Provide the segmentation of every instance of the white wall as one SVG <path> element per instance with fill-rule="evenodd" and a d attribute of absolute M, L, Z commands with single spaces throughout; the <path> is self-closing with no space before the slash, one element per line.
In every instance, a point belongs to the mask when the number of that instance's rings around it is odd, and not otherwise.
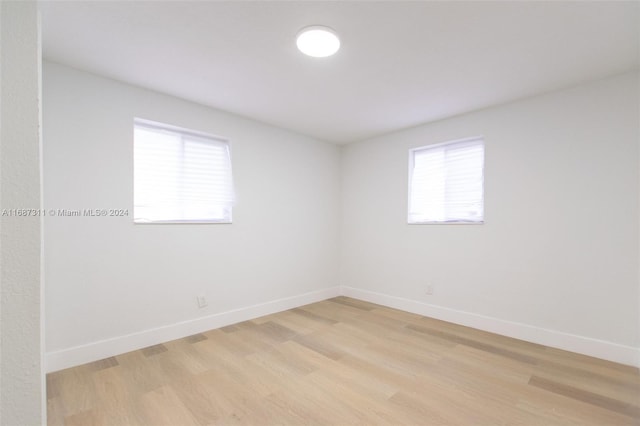
<path fill-rule="evenodd" d="M 0 208 L 4 213 L 0 218 L 0 424 L 9 426 L 46 424 L 44 404 L 44 375 L 42 370 L 41 317 L 41 220 L 39 216 L 20 217 L 11 215 L 12 209 L 39 209 L 41 204 L 40 161 L 40 39 L 38 14 L 36 2 L 0 2 L 0 79 L 1 83 L 0 110 Z"/>
<path fill-rule="evenodd" d="M 639 109 L 638 74 L 629 74 L 405 130 L 345 147 L 343 154 L 343 193 L 342 248 L 340 282 L 348 294 L 535 341 L 629 363 L 636 363 L 639 343 L 638 267 L 639 179 L 638 173 Z M 406 225 L 408 149 L 483 134 L 486 146 L 485 197 L 485 225 Z M 427 283 L 436 286 L 433 296 L 424 295 Z"/>
<path fill-rule="evenodd" d="M 132 208 L 132 119 L 140 117 L 221 135 L 231 140 L 237 198 L 233 225 L 133 225 L 129 218 L 47 217 L 45 221 L 45 262 L 47 322 L 47 351 L 51 370 L 85 362 L 250 317 L 335 295 L 338 281 L 346 294 L 513 336 L 627 363 L 637 363 L 640 330 L 638 250 L 640 208 L 638 74 L 629 74 L 413 128 L 341 148 L 229 114 L 50 63 L 44 63 L 44 155 L 45 205 L 46 209 Z M 408 148 L 483 134 L 486 146 L 486 224 L 463 226 L 406 225 Z M 194 298 L 202 293 L 210 300 L 207 308 L 198 310 Z M 435 295 L 424 295 L 426 284 L 435 286 Z"/>
<path fill-rule="evenodd" d="M 44 185 L 46 209 L 133 208 L 132 149 L 133 117 L 140 117 L 230 138 L 237 200 L 231 225 L 133 225 L 131 216 L 120 218 L 69 217 L 47 217 L 45 221 L 45 259 L 47 326 L 46 344 L 51 370 L 84 362 L 242 319 L 244 314 L 223 316 L 218 314 L 293 297 L 290 301 L 246 311 L 249 316 L 327 297 L 337 292 L 339 201 L 339 150 L 336 146 L 188 102 L 54 64 L 45 62 L 43 79 L 44 101 Z M 196 295 L 206 295 L 209 307 L 198 310 Z"/>

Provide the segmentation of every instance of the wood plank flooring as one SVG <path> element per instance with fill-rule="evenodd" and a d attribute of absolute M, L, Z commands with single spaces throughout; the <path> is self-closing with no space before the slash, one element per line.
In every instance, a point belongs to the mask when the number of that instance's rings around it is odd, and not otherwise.
<path fill-rule="evenodd" d="M 48 425 L 486 425 L 640 425 L 640 373 L 634 368 L 488 333 L 348 298 L 340 297 L 324 301 L 49 374 L 47 378 Z"/>

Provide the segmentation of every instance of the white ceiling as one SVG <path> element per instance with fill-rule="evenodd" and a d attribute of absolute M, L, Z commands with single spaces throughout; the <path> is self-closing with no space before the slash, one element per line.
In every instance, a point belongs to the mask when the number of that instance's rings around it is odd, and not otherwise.
<path fill-rule="evenodd" d="M 197 2 L 133 1 L 44 2 L 42 6 L 43 56 L 48 59 L 150 89 L 156 90 L 336 143 L 346 143 L 430 121 L 636 69 L 640 67 L 640 2 L 505 2 L 463 1 L 449 2 L 255 1 L 201 1 Z M 295 34 L 303 27 L 314 24 L 329 25 L 341 35 L 342 49 L 331 58 L 309 58 L 295 48 Z"/>

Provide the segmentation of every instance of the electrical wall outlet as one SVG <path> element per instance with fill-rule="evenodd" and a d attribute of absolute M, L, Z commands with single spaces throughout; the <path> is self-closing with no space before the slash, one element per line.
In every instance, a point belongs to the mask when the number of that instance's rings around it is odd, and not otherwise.
<path fill-rule="evenodd" d="M 199 308 L 203 308 L 207 306 L 208 306 L 208 304 L 205 296 L 197 296 L 197 303 Z"/>
<path fill-rule="evenodd" d="M 433 295 L 434 293 L 434 286 L 429 284 L 429 285 L 426 286 L 425 290 L 425 294 L 428 295 Z"/>

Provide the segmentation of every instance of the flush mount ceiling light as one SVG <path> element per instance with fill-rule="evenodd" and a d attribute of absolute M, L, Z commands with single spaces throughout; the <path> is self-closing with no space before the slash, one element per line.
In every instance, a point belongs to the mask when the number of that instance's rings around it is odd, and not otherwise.
<path fill-rule="evenodd" d="M 340 41 L 336 33 L 330 28 L 323 26 L 310 26 L 300 30 L 297 36 L 296 43 L 299 50 L 305 54 L 314 57 L 326 57 L 334 54 L 340 49 Z"/>

